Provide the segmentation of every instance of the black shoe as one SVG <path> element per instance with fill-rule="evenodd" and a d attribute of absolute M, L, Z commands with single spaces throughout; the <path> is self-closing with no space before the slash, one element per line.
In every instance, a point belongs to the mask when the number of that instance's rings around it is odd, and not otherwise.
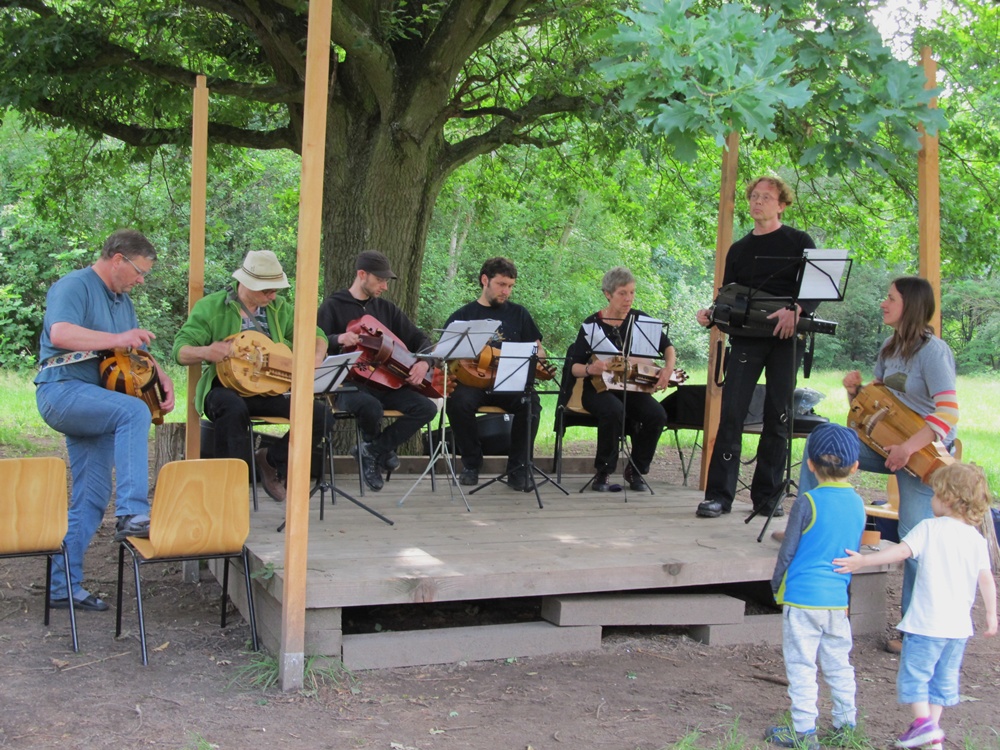
<path fill-rule="evenodd" d="M 711 518 L 715 518 L 731 512 L 731 509 L 723 506 L 722 502 L 715 500 L 705 500 L 699 504 L 696 513 L 697 517 Z"/>
<path fill-rule="evenodd" d="M 755 512 L 759 515 L 767 516 L 769 515 L 773 518 L 783 517 L 785 513 L 783 505 L 779 503 L 772 514 L 770 511 L 771 506 L 769 505 L 754 508 Z"/>
<path fill-rule="evenodd" d="M 372 452 L 370 447 L 371 443 L 362 443 L 360 447 L 361 463 L 361 469 L 364 481 L 373 491 L 380 491 L 384 486 L 384 482 L 379 465 L 380 463 L 380 455 Z M 357 459 L 359 452 L 359 447 L 355 446 L 351 451 L 352 456 Z"/>
<path fill-rule="evenodd" d="M 635 470 L 630 462 L 626 466 L 623 473 L 623 477 L 631 490 L 636 491 L 647 491 L 649 488 L 641 473 Z"/>
<path fill-rule="evenodd" d="M 116 523 L 116 532 L 113 539 L 118 543 L 128 537 L 149 538 L 149 530 L 150 520 L 148 515 L 129 515 L 118 517 Z"/>
<path fill-rule="evenodd" d="M 591 490 L 598 492 L 619 492 L 622 490 L 622 486 L 618 484 L 612 484 L 610 481 L 610 475 L 606 472 L 600 472 L 595 477 L 591 485 Z"/>
<path fill-rule="evenodd" d="M 516 471 L 509 474 L 507 486 L 515 491 L 528 492 L 534 491 L 535 485 L 533 478 L 524 471 Z"/>
<path fill-rule="evenodd" d="M 461 472 L 458 478 L 459 484 L 465 486 L 474 486 L 479 484 L 479 477 L 477 469 L 465 468 Z"/>
<path fill-rule="evenodd" d="M 286 499 L 286 487 L 279 477 L 277 470 L 269 461 L 267 457 L 267 448 L 259 448 L 255 454 L 255 460 L 257 469 L 265 492 L 273 499 L 278 502 L 284 502 Z"/>
<path fill-rule="evenodd" d="M 74 610 L 100 611 L 105 611 L 109 609 L 109 605 L 99 598 L 92 594 L 88 594 L 84 599 L 74 600 Z M 58 609 L 69 609 L 69 604 L 68 598 L 58 599 L 54 598 L 50 600 L 50 607 Z"/>
<path fill-rule="evenodd" d="M 380 467 L 391 473 L 399 469 L 400 465 L 400 460 L 396 451 L 389 451 L 380 455 Z"/>

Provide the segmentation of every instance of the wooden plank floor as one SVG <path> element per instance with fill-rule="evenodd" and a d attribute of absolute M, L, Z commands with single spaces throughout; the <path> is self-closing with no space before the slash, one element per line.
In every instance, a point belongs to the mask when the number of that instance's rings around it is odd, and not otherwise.
<path fill-rule="evenodd" d="M 548 485 L 541 489 L 544 508 L 539 510 L 533 493 L 516 493 L 497 483 L 467 498 L 473 510 L 468 512 L 457 489 L 440 480 L 434 493 L 429 478 L 422 481 L 401 507 L 396 503 L 414 481 L 406 475 L 393 478 L 382 492 L 357 498 L 395 521 L 391 527 L 343 498 L 331 508 L 328 495 L 324 522 L 318 519 L 318 495 L 311 500 L 310 514 L 307 595 L 307 609 L 650 589 L 770 579 L 778 546 L 767 534 L 762 544 L 755 541 L 765 519 L 743 523 L 745 504 L 737 504 L 737 512 L 715 519 L 697 519 L 694 510 L 702 495 L 695 490 L 653 482 L 654 494 L 634 492 L 610 494 L 577 491 L 589 478 L 583 475 L 563 477 L 569 496 Z M 265 588 L 278 601 L 282 600 L 284 534 L 275 530 L 284 518 L 284 508 L 261 493 L 261 509 L 253 514 L 249 544 L 255 570 L 270 563 L 274 571 Z M 357 495 L 357 475 L 337 475 L 344 490 Z M 775 521 L 770 528 L 783 528 L 783 521 Z"/>

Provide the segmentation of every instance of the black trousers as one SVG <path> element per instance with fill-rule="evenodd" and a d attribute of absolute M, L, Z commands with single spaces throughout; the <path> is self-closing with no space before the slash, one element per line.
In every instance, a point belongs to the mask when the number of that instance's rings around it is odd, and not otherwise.
<path fill-rule="evenodd" d="M 511 442 L 507 467 L 508 471 L 526 465 L 539 427 L 540 403 L 538 395 L 533 391 L 526 393 L 496 393 L 458 383 L 453 393 L 448 396 L 446 407 L 449 421 L 456 443 L 456 447 L 465 468 L 479 470 L 483 462 L 483 450 L 478 431 L 476 413 L 481 406 L 495 406 L 513 414 L 514 418 L 511 427 Z M 529 439 L 527 418 L 530 404 L 532 415 Z"/>
<path fill-rule="evenodd" d="M 759 440 L 755 470 L 751 484 L 751 498 L 755 508 L 767 508 L 778 499 L 782 489 L 786 466 L 789 429 L 787 412 L 794 389 L 798 362 L 793 363 L 793 348 L 800 363 L 804 349 L 804 342 L 773 337 L 761 338 L 733 336 L 725 374 L 725 384 L 722 395 L 720 421 L 708 472 L 705 500 L 720 502 L 724 508 L 731 509 L 739 476 L 743 428 L 757 382 L 763 372 L 766 380 L 762 433 Z"/>
<path fill-rule="evenodd" d="M 608 390 L 600 393 L 585 385 L 581 399 L 583 407 L 598 420 L 597 446 L 594 464 L 596 471 L 616 472 L 619 450 L 619 444 L 624 414 L 626 433 L 630 439 L 632 460 L 641 474 L 648 473 L 660 435 L 666 423 L 666 414 L 661 404 L 651 394 L 629 391 L 626 396 L 623 392 Z"/>
<path fill-rule="evenodd" d="M 214 424 L 215 454 L 216 458 L 241 458 L 249 462 L 249 455 L 251 448 L 249 422 L 252 417 L 290 417 L 290 399 L 289 395 L 244 397 L 232 390 L 223 386 L 216 381 L 206 396 L 204 406 L 205 416 Z M 312 445 L 319 445 L 323 437 L 327 419 L 332 419 L 325 400 L 315 400 L 313 406 Z M 289 434 L 287 433 L 269 448 L 267 455 L 269 462 L 284 476 L 287 467 Z"/>
<path fill-rule="evenodd" d="M 335 401 L 337 409 L 354 414 L 357 419 L 364 441 L 370 443 L 374 453 L 383 454 L 393 451 L 434 418 L 439 410 L 433 401 L 407 386 L 396 389 L 385 389 L 373 387 L 363 383 L 349 383 L 358 390 L 338 393 Z M 382 424 L 385 409 L 398 411 L 403 414 L 382 431 Z"/>

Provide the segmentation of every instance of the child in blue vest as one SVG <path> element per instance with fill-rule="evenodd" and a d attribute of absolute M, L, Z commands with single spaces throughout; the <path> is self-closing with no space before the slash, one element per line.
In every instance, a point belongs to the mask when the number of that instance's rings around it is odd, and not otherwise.
<path fill-rule="evenodd" d="M 808 442 L 808 466 L 816 475 L 820 485 L 797 498 L 792 507 L 771 583 L 776 602 L 783 606 L 783 652 L 791 702 L 791 726 L 770 727 L 765 736 L 766 741 L 781 747 L 819 749 L 816 731 L 818 689 L 817 664 L 831 692 L 834 733 L 846 733 L 856 725 L 855 674 L 849 658 L 853 642 L 848 613 L 849 576 L 838 575 L 830 564 L 831 554 L 839 556 L 841 549 L 858 547 L 865 525 L 864 502 L 846 480 L 857 471 L 860 442 L 856 434 L 848 428 L 830 423 L 814 429 Z"/>
<path fill-rule="evenodd" d="M 956 463 L 937 470 L 931 477 L 933 518 L 921 521 L 896 545 L 873 554 L 861 555 L 851 547 L 846 550 L 848 556 L 832 560 L 837 572 L 850 574 L 863 568 L 901 562 L 912 557 L 918 564 L 911 601 L 898 628 L 904 635 L 897 679 L 898 702 L 910 705 L 915 719 L 896 742 L 896 747 L 907 748 L 943 743 L 945 735 L 938 724 L 944 708 L 959 703 L 959 674 L 967 639 L 974 634 L 971 613 L 977 586 L 984 601 L 986 613 L 985 635 L 994 636 L 998 630 L 996 585 L 991 572 L 987 542 L 976 528 L 990 508 L 989 490 L 983 470 L 976 465 Z"/>

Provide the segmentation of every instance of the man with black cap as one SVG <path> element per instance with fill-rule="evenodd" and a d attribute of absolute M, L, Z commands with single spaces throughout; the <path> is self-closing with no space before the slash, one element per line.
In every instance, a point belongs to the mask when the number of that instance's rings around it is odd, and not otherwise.
<path fill-rule="evenodd" d="M 248 330 L 256 330 L 275 342 L 292 346 L 294 307 L 277 296 L 279 290 L 290 287 L 277 256 L 269 250 L 249 251 L 241 266 L 232 275 L 236 281 L 227 288 L 206 296 L 197 302 L 175 338 L 172 357 L 181 365 L 201 364 L 202 370 L 195 397 L 196 409 L 214 423 L 214 457 L 249 459 L 251 447 L 249 426 L 251 417 L 290 417 L 290 400 L 287 395 L 271 396 L 243 396 L 222 384 L 217 377 L 216 366 L 230 355 L 233 343 L 226 338 Z M 286 472 L 288 453 L 288 434 L 268 448 L 261 448 L 255 456 L 265 490 L 275 501 L 285 501 L 286 489 L 282 477 Z M 314 405 L 313 426 L 313 443 L 322 441 L 328 410 L 325 403 L 317 400 Z M 327 338 L 318 328 L 314 344 L 317 366 L 326 358 Z"/>
<path fill-rule="evenodd" d="M 381 490 L 384 484 L 382 469 L 393 471 L 400 465 L 395 449 L 433 419 L 438 410 L 434 402 L 411 388 L 390 389 L 375 387 L 365 383 L 355 383 L 357 390 L 339 393 L 336 398 L 336 408 L 356 415 L 364 443 L 358 447 L 365 482 L 374 491 Z M 412 354 L 429 350 L 433 344 L 394 303 L 380 298 L 388 287 L 388 280 L 397 278 L 387 257 L 379 251 L 364 251 L 357 256 L 356 275 L 350 287 L 331 294 L 320 306 L 316 320 L 329 339 L 329 354 L 335 354 L 356 345 L 360 339 L 357 333 L 347 331 L 349 324 L 365 315 L 373 316 L 404 344 Z M 410 368 L 406 382 L 416 387 L 421 384 L 429 368 L 428 360 L 419 359 Z M 383 430 L 382 422 L 385 408 L 398 411 L 403 415 Z"/>

